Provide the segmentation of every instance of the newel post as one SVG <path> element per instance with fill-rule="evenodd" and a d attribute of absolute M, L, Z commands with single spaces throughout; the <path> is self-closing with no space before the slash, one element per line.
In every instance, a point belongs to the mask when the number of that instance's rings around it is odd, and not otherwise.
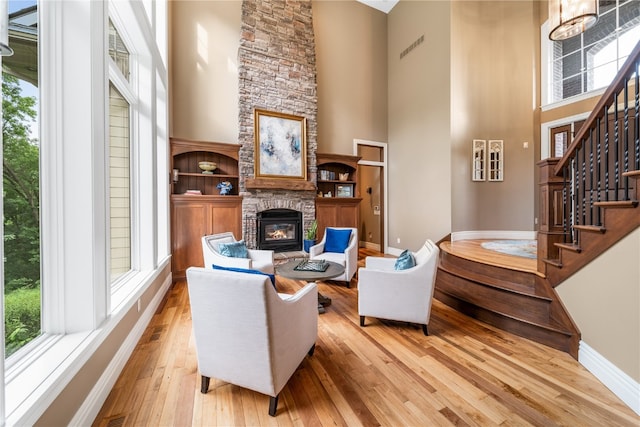
<path fill-rule="evenodd" d="M 539 228 L 537 235 L 537 261 L 538 271 L 546 274 L 547 264 L 542 260 L 547 259 L 559 259 L 559 248 L 553 244 L 564 242 L 564 230 L 563 226 L 564 212 L 563 190 L 564 184 L 563 176 L 556 176 L 554 170 L 561 158 L 549 158 L 536 163 L 540 170 L 540 183 L 539 181 L 540 201 Z"/>

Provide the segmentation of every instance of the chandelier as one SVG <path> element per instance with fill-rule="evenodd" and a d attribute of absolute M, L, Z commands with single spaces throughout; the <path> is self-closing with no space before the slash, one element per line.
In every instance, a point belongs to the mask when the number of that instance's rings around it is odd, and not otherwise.
<path fill-rule="evenodd" d="M 577 35 L 585 31 L 596 23 L 598 19 L 598 0 L 549 0 L 549 21 L 551 30 L 548 37 L 553 41 L 564 40 Z"/>

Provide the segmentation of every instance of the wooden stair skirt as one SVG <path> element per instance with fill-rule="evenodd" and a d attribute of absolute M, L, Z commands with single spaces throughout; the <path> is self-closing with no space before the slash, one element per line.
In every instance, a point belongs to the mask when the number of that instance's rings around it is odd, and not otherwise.
<path fill-rule="evenodd" d="M 435 297 L 444 303 L 467 315 L 507 331 L 570 354 L 577 359 L 580 334 L 563 307 L 555 291 L 545 279 L 534 273 L 518 271 L 477 262 L 463 258 L 441 250 L 440 264 L 436 278 Z"/>

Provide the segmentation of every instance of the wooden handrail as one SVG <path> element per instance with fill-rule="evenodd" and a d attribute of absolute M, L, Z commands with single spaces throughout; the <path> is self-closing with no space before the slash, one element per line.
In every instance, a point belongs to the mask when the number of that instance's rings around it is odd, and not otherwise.
<path fill-rule="evenodd" d="M 626 78 L 633 74 L 636 61 L 640 58 L 640 43 L 639 41 L 628 57 L 623 66 L 602 96 L 584 124 L 580 129 L 567 149 L 564 155 L 556 167 L 554 172 L 557 176 L 562 175 L 562 169 L 567 166 L 570 160 L 578 149 L 582 147 L 582 142 L 589 130 L 593 128 L 598 118 L 604 118 L 605 107 L 609 107 L 613 104 L 615 96 L 624 88 Z"/>

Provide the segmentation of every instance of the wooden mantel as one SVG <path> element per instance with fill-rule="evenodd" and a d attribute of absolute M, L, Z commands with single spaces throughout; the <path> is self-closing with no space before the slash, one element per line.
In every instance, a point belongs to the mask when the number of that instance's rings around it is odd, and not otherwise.
<path fill-rule="evenodd" d="M 245 185 L 246 189 L 277 189 L 299 191 L 316 191 L 317 189 L 316 185 L 311 181 L 294 179 L 278 178 L 245 178 Z"/>

